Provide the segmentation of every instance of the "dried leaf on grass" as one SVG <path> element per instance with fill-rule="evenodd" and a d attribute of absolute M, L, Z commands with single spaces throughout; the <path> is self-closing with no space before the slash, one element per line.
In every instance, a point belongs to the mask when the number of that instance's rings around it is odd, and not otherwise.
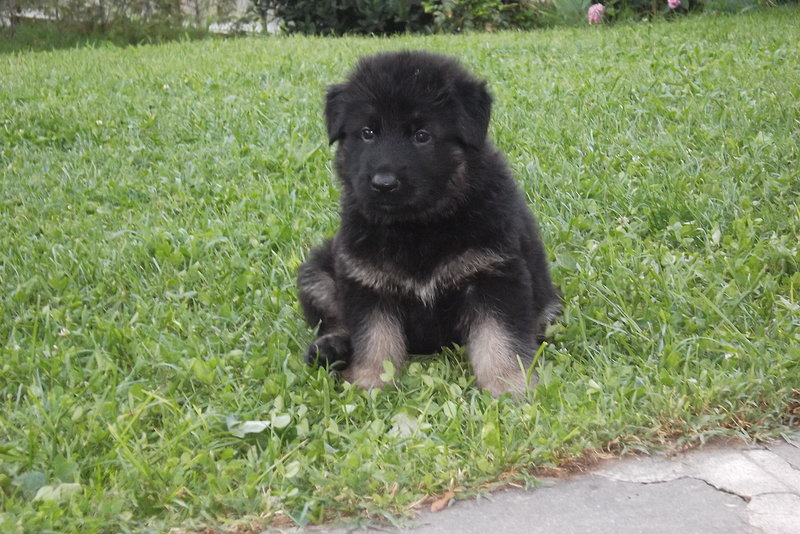
<path fill-rule="evenodd" d="M 440 511 L 446 507 L 450 501 L 455 496 L 455 492 L 452 490 L 448 490 L 443 496 L 433 502 L 430 507 L 430 511 L 434 513 Z"/>

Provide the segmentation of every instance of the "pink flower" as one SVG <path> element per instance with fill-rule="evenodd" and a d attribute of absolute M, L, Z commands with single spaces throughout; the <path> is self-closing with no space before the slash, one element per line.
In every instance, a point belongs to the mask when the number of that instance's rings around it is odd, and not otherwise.
<path fill-rule="evenodd" d="M 670 9 L 675 9 L 681 5 L 681 0 L 668 0 L 667 3 Z"/>
<path fill-rule="evenodd" d="M 598 3 L 591 5 L 588 9 L 588 18 L 589 24 L 601 24 L 604 15 L 605 9 L 603 4 Z M 671 2 L 676 0 L 668 0 Z M 680 0 L 676 1 L 680 2 Z"/>

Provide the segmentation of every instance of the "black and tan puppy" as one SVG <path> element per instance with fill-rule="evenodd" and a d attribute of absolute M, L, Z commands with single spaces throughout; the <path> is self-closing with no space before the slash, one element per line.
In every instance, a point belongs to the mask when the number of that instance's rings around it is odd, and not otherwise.
<path fill-rule="evenodd" d="M 485 85 L 448 57 L 422 52 L 381 53 L 361 60 L 346 82 L 328 89 L 325 113 L 330 143 L 339 142 L 334 165 L 341 182 L 341 226 L 335 236 L 313 251 L 299 270 L 300 299 L 308 323 L 319 328 L 319 337 L 307 348 L 307 363 L 343 369 L 344 378 L 365 388 L 382 387 L 383 360 L 390 360 L 398 369 L 411 353 L 431 353 L 451 344 L 465 345 L 478 385 L 496 395 L 525 389 L 528 370 L 547 323 L 559 308 L 559 298 L 549 276 L 546 255 L 532 216 L 501 155 L 486 138 L 492 100 Z"/>

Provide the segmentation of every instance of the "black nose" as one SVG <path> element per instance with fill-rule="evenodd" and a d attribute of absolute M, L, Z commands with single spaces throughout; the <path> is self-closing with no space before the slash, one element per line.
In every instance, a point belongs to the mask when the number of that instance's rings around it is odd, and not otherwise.
<path fill-rule="evenodd" d="M 399 185 L 397 178 L 394 173 L 381 171 L 374 174 L 371 180 L 371 185 L 374 190 L 385 193 L 393 191 L 397 189 Z"/>

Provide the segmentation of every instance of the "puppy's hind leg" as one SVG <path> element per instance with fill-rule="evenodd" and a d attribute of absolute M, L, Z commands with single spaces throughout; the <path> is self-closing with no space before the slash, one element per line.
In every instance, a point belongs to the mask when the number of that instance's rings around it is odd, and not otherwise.
<path fill-rule="evenodd" d="M 308 346 L 304 359 L 310 365 L 318 365 L 333 370 L 344 369 L 348 364 L 352 354 L 350 336 L 342 322 L 336 287 L 334 264 L 331 241 L 328 241 L 321 246 L 311 251 L 308 260 L 301 265 L 298 275 L 298 282 L 301 305 L 307 322 L 312 326 L 319 325 L 318 338 Z"/>

